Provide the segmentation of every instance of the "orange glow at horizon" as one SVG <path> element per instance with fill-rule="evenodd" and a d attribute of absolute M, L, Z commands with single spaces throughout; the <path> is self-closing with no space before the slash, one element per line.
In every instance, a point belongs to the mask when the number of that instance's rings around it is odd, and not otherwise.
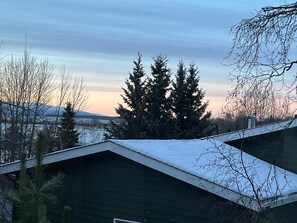
<path fill-rule="evenodd" d="M 89 98 L 88 102 L 89 106 L 86 110 L 89 112 L 99 114 L 110 116 L 115 116 L 117 115 L 115 109 L 118 105 L 118 103 L 121 103 L 122 101 L 120 92 L 116 92 L 94 91 L 89 91 Z"/>
<path fill-rule="evenodd" d="M 222 112 L 224 104 L 225 104 L 225 97 L 223 96 L 205 96 L 205 101 L 209 101 L 209 104 L 206 110 L 211 112 L 212 114 L 212 116 L 210 117 L 214 118 L 218 117 Z"/>
<path fill-rule="evenodd" d="M 89 91 L 89 98 L 88 102 L 89 106 L 86 110 L 87 111 L 93 113 L 105 115 L 110 116 L 117 116 L 115 109 L 118 105 L 118 103 L 123 103 L 121 96 L 122 92 L 116 92 L 94 91 Z M 212 111 L 212 117 L 217 117 L 221 112 L 225 101 L 225 97 L 215 96 L 209 96 L 204 98 L 205 100 L 203 101 L 209 101 L 209 106 L 208 104 L 207 111 Z"/>

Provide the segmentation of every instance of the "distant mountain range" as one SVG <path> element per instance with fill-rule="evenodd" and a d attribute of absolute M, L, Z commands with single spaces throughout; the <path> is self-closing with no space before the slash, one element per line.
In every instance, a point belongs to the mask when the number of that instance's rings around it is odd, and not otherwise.
<path fill-rule="evenodd" d="M 58 112 L 60 116 L 63 112 L 64 111 L 64 107 L 59 108 L 58 106 L 44 105 L 43 104 L 42 110 L 38 112 L 39 114 L 39 116 L 43 117 L 56 116 Z M 75 111 L 77 117 L 106 117 L 105 115 L 93 113 L 88 112 L 80 110 L 81 111 L 74 110 L 74 113 Z M 2 112 L 7 113 L 5 112 L 12 111 L 9 109 L 15 108 L 17 107 L 13 106 L 13 103 L 2 102 L 1 106 Z M 35 110 L 35 104 L 33 103 L 32 102 L 29 106 L 29 113 L 33 115 L 33 114 Z M 26 106 L 26 110 L 28 107 L 28 103 Z M 20 112 L 23 110 L 19 109 L 19 113 Z M 16 110 L 11 110 L 14 112 L 16 112 Z"/>
<path fill-rule="evenodd" d="M 40 115 L 45 117 L 50 116 L 56 116 L 58 111 L 58 108 L 60 107 L 47 105 L 46 106 L 44 110 Z M 93 113 L 88 112 L 80 110 L 81 111 L 74 110 L 74 111 L 76 114 L 76 116 L 80 116 L 85 117 L 89 116 L 96 117 L 100 117 L 105 116 L 105 115 Z M 59 115 L 63 115 L 62 114 L 65 108 L 61 107 L 59 113 Z"/>

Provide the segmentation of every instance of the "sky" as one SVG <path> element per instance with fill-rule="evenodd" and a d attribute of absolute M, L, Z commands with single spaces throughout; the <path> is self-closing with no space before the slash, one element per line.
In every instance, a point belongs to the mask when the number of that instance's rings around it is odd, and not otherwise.
<path fill-rule="evenodd" d="M 232 63 L 226 58 L 232 45 L 231 27 L 245 18 L 250 18 L 257 10 L 264 6 L 281 4 L 285 1 L 275 0 L 239 0 L 214 0 L 210 1 L 186 0 L 110 0 L 106 1 L 90 0 L 48 0 L 44 1 L 36 0 L 1 0 L 0 5 L 0 38 L 3 42 L 4 50 L 1 55 L 8 59 L 12 55 L 20 55 L 24 50 L 25 42 L 33 55 L 41 58 L 47 58 L 57 71 L 65 66 L 72 76 L 83 76 L 89 91 L 89 98 L 87 111 L 107 115 L 116 115 L 115 109 L 118 103 L 122 103 L 121 96 L 122 91 L 121 87 L 125 87 L 125 81 L 133 67 L 133 61 L 139 51 L 142 55 L 143 62 L 147 76 L 150 76 L 150 66 L 155 56 L 159 54 L 167 55 L 169 60 L 168 65 L 171 69 L 173 78 L 176 70 L 178 61 L 182 60 L 187 64 L 194 62 L 200 70 L 200 85 L 205 91 L 205 100 L 209 101 L 208 109 L 215 116 L 221 112 L 228 90 L 233 90 L 229 75 L 235 67 L 226 65 Z"/>

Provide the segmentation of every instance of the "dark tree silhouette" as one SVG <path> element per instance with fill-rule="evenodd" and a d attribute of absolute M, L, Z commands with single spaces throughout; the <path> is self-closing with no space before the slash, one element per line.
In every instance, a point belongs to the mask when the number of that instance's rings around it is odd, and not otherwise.
<path fill-rule="evenodd" d="M 205 93 L 202 89 L 199 88 L 199 83 L 198 68 L 194 64 L 190 64 L 189 69 L 186 69 L 184 63 L 180 62 L 178 65 L 178 71 L 177 69 L 176 79 L 173 83 L 173 87 L 171 96 L 173 103 L 173 112 L 175 116 L 176 121 L 175 130 L 175 138 L 197 138 L 202 137 L 207 126 L 209 125 L 208 120 L 212 114 L 206 111 L 208 104 L 207 102 L 203 102 L 203 100 Z"/>
<path fill-rule="evenodd" d="M 63 149 L 74 147 L 78 142 L 78 138 L 79 134 L 75 128 L 75 118 L 74 120 L 75 114 L 71 103 L 67 103 L 66 107 L 65 107 L 62 115 L 61 126 L 61 130 L 60 128 L 61 134 L 61 138 Z"/>
<path fill-rule="evenodd" d="M 57 197 L 55 196 L 53 192 L 56 188 L 62 184 L 62 180 L 64 176 L 62 173 L 59 173 L 48 180 L 45 179 L 44 168 L 42 161 L 44 152 L 43 148 L 45 148 L 44 135 L 39 133 L 38 137 L 35 152 L 35 166 L 30 170 L 30 174 L 27 173 L 26 162 L 26 156 L 27 155 L 23 154 L 21 160 L 20 172 L 20 176 L 17 182 L 17 188 L 10 197 L 14 204 L 16 208 L 16 217 L 15 222 L 30 223 L 49 222 L 47 218 L 47 204 L 54 202 L 56 202 Z"/>
<path fill-rule="evenodd" d="M 160 139 L 171 138 L 172 136 L 174 125 L 173 126 L 172 107 L 172 103 L 170 97 L 167 97 L 167 93 L 169 92 L 170 88 L 170 77 L 171 73 L 167 65 L 168 60 L 166 56 L 162 55 L 158 55 L 158 56 L 154 58 L 154 62 L 151 66 L 151 72 L 152 78 L 149 78 L 147 84 L 146 105 L 147 115 L 146 119 L 147 123 L 147 137 L 154 139 Z"/>
<path fill-rule="evenodd" d="M 124 104 L 119 104 L 118 108 L 116 108 L 116 112 L 120 115 L 122 122 L 118 124 L 112 123 L 107 128 L 107 137 L 129 139 L 137 139 L 141 138 L 158 139 L 187 138 L 198 138 L 203 136 L 208 125 L 208 120 L 211 114 L 209 112 L 205 113 L 208 103 L 203 101 L 205 92 L 199 88 L 199 82 L 198 69 L 194 64 L 190 64 L 189 69 L 185 67 L 183 62 L 179 63 L 175 82 L 171 82 L 171 72 L 167 65 L 168 61 L 167 57 L 163 55 L 158 55 L 154 58 L 151 67 L 151 77 L 143 80 L 145 75 L 140 54 L 134 61 L 134 65 L 133 72 L 129 74 L 129 79 L 126 80 L 126 88 L 123 88 L 124 93 L 122 96 Z"/>
<path fill-rule="evenodd" d="M 145 95 L 145 82 L 146 81 L 142 80 L 145 74 L 140 53 L 139 52 L 137 58 L 133 62 L 134 65 L 133 72 L 129 74 L 129 78 L 125 80 L 126 88 L 122 88 L 124 92 L 121 96 L 126 106 L 120 103 L 116 109 L 117 114 L 121 117 L 122 123 L 118 125 L 113 123 L 111 127 L 107 129 L 109 137 L 123 138 L 136 139 L 144 137 L 145 113 L 144 109 L 145 109 L 144 99 Z"/>

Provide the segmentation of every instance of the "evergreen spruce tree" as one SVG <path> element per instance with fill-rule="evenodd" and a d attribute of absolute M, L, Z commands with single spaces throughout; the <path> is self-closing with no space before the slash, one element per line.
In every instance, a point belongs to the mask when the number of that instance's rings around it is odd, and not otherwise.
<path fill-rule="evenodd" d="M 187 129 L 186 122 L 188 107 L 186 102 L 187 100 L 187 85 L 186 81 L 187 75 L 187 70 L 184 65 L 183 61 L 180 61 L 178 65 L 175 82 L 173 80 L 172 87 L 171 95 L 172 101 L 172 109 L 175 116 L 175 125 L 174 138 L 180 138 L 184 137 L 186 129 Z"/>
<path fill-rule="evenodd" d="M 186 76 L 186 70 L 183 63 L 179 62 L 178 68 L 175 81 L 173 84 L 173 90 L 171 95 L 173 102 L 173 111 L 175 115 L 176 120 L 175 133 L 175 138 L 199 138 L 204 135 L 204 131 L 208 126 L 208 120 L 212 114 L 206 111 L 208 104 L 207 102 L 203 102 L 203 100 L 205 93 L 199 86 L 198 68 L 192 63 L 187 71 L 188 74 Z"/>
<path fill-rule="evenodd" d="M 167 57 L 162 55 L 158 55 L 154 60 L 154 62 L 151 66 L 151 72 L 152 78 L 149 78 L 147 83 L 146 104 L 146 111 L 147 109 L 146 118 L 147 123 L 146 136 L 147 138 L 158 139 L 164 139 L 172 137 L 173 127 L 173 119 L 171 109 L 171 99 L 166 95 L 170 89 L 170 70 L 167 66 Z"/>
<path fill-rule="evenodd" d="M 61 132 L 61 138 L 63 149 L 74 147 L 78 141 L 78 139 L 79 133 L 76 132 L 78 131 L 74 129 L 75 127 L 75 119 L 74 121 L 75 114 L 72 107 L 71 103 L 67 103 L 66 107 L 64 109 L 62 116 L 60 134 Z"/>
<path fill-rule="evenodd" d="M 126 88 L 122 88 L 125 93 L 121 95 L 126 106 L 123 106 L 121 103 L 116 110 L 117 114 L 121 117 L 122 123 L 118 125 L 113 123 L 111 127 L 107 129 L 108 135 L 113 138 L 132 139 L 144 138 L 144 126 L 145 124 L 144 111 L 145 81 L 142 80 L 145 74 L 142 62 L 141 54 L 139 52 L 137 58 L 133 62 L 134 65 L 133 72 L 129 74 L 129 78 L 125 80 Z"/>
<path fill-rule="evenodd" d="M 21 160 L 20 174 L 19 178 L 17 182 L 17 188 L 12 194 L 11 198 L 16 208 L 16 218 L 14 222 L 25 223 L 31 223 L 50 222 L 47 218 L 47 204 L 51 202 L 56 202 L 56 196 L 52 193 L 57 187 L 61 185 L 63 177 L 64 177 L 62 173 L 60 173 L 48 180 L 45 179 L 44 171 L 44 167 L 42 163 L 43 149 L 45 147 L 44 138 L 43 134 L 39 134 L 35 151 L 35 166 L 31 169 L 30 174 L 27 173 L 26 162 L 26 156 L 27 155 L 23 154 Z"/>

